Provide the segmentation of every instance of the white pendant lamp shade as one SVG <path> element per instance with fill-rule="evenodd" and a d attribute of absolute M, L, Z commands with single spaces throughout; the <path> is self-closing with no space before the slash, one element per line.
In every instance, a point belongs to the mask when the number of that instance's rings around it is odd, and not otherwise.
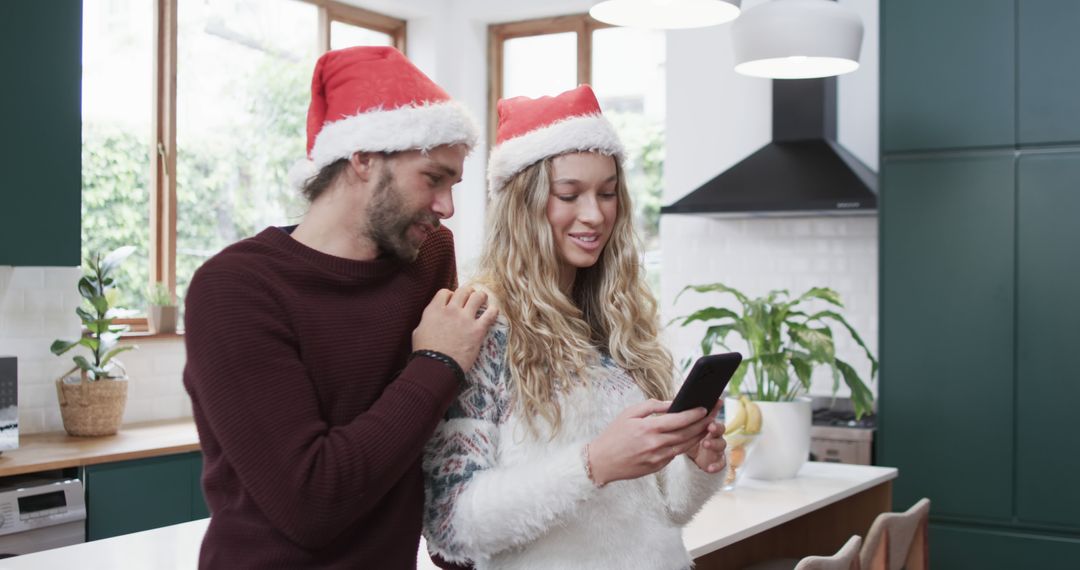
<path fill-rule="evenodd" d="M 796 79 L 833 76 L 851 72 L 857 69 L 863 34 L 863 23 L 857 14 L 831 0 L 773 0 L 745 11 L 732 25 L 736 72 L 750 76 L 780 79 Z"/>
<path fill-rule="evenodd" d="M 677 29 L 701 27 L 725 23 L 739 17 L 741 0 L 605 0 L 594 5 L 589 12 L 590 16 L 599 21 L 618 26 L 658 29 Z"/>

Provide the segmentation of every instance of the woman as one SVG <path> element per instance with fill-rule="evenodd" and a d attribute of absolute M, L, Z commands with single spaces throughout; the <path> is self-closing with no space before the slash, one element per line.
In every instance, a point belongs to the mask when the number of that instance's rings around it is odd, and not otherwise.
<path fill-rule="evenodd" d="M 428 446 L 423 465 L 426 476 L 425 534 L 432 554 L 458 564 L 471 562 L 478 568 L 555 568 L 686 569 L 692 564 L 682 542 L 680 529 L 720 485 L 723 460 L 722 426 L 714 420 L 716 409 L 666 414 L 672 381 L 672 359 L 658 342 L 656 305 L 641 276 L 631 221 L 632 210 L 620 164 L 622 147 L 587 85 L 554 97 L 500 100 L 497 144 L 489 161 L 489 231 L 477 278 L 501 313 L 467 379 L 466 385 Z"/>

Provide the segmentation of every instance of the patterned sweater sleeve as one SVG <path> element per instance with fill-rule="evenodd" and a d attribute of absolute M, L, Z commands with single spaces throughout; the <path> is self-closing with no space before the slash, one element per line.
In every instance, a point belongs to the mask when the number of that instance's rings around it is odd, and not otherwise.
<path fill-rule="evenodd" d="M 720 487 L 722 483 L 724 470 L 714 474 L 707 473 L 699 468 L 685 453 L 676 458 L 662 470 L 660 480 L 669 517 L 676 524 L 685 526 Z"/>
<path fill-rule="evenodd" d="M 596 489 L 586 475 L 580 445 L 553 445 L 546 447 L 543 457 L 511 466 L 500 463 L 500 445 L 514 445 L 499 441 L 499 427 L 509 416 L 510 397 L 503 377 L 507 334 L 506 326 L 496 325 L 489 334 L 479 357 L 467 376 L 467 386 L 452 405 L 427 447 L 423 463 L 426 481 L 424 532 L 430 551 L 451 562 L 460 563 L 488 558 L 497 553 L 531 542 L 546 532 Z"/>

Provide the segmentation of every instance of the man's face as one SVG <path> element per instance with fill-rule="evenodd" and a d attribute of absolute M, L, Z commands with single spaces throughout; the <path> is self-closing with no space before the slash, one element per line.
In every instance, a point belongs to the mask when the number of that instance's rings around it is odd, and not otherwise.
<path fill-rule="evenodd" d="M 381 172 L 366 210 L 369 236 L 382 252 L 405 261 L 415 261 L 420 246 L 430 232 L 438 228 L 442 219 L 449 218 L 454 212 L 451 190 L 453 185 L 459 182 L 467 149 L 461 145 L 438 147 L 427 152 L 411 151 L 397 153 L 383 162 Z"/>

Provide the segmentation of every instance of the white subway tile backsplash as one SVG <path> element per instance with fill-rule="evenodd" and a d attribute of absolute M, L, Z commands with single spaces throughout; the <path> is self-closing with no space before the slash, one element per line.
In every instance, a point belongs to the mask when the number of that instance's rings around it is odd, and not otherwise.
<path fill-rule="evenodd" d="M 63 428 L 56 396 L 54 381 L 73 366 L 70 356 L 57 357 L 48 350 L 54 339 L 75 339 L 80 333 L 80 323 L 74 311 L 82 302 L 75 288 L 82 272 L 77 268 L 8 268 L 0 268 L 0 354 L 18 356 L 20 434 L 59 431 Z M 184 361 L 184 351 L 181 339 L 145 342 L 141 350 L 127 353 L 122 358 L 130 374 L 129 398 L 125 411 L 124 422 L 190 417 L 191 410 L 180 379 Z"/>
<path fill-rule="evenodd" d="M 16 267 L 9 284 L 10 289 L 39 290 L 45 288 L 45 275 L 46 269 L 42 268 L 24 267 Z"/>
<path fill-rule="evenodd" d="M 20 402 L 19 409 L 19 427 L 20 435 L 48 431 L 54 431 L 46 428 L 44 408 L 34 408 L 23 406 Z M 23 383 L 20 380 L 20 391 Z"/>
<path fill-rule="evenodd" d="M 43 408 L 56 402 L 56 392 L 55 385 L 51 383 L 47 384 L 38 384 L 26 384 L 19 387 L 18 399 L 20 408 L 26 407 L 31 408 Z"/>
<path fill-rule="evenodd" d="M 795 296 L 814 286 L 826 286 L 837 290 L 846 305 L 843 314 L 877 355 L 878 270 L 878 218 L 869 216 L 837 217 L 722 219 L 692 216 L 664 216 L 661 220 L 661 240 L 663 255 L 661 286 L 662 322 L 709 304 L 734 306 L 729 296 L 686 294 L 673 306 L 674 296 L 687 284 L 722 282 L 755 296 L 776 289 L 787 289 Z M 678 361 L 696 351 L 705 326 L 683 328 L 672 325 L 664 334 Z M 864 379 L 868 379 L 870 366 L 859 347 L 842 332 L 837 331 L 837 348 L 839 357 L 851 363 Z M 830 371 L 822 370 L 815 373 L 810 394 L 830 395 L 833 381 Z M 731 341 L 730 348 L 746 351 L 741 341 Z M 838 395 L 848 396 L 847 388 L 841 385 Z M 815 303 L 814 308 L 827 308 L 825 303 Z M 876 393 L 876 382 L 870 389 Z"/>
<path fill-rule="evenodd" d="M 79 267 L 72 267 L 68 268 L 43 268 L 44 288 L 54 291 L 68 292 L 69 289 L 75 292 L 76 286 L 82 274 L 82 269 Z"/>
<path fill-rule="evenodd" d="M 186 397 L 165 397 L 155 398 L 151 404 L 151 412 L 155 418 L 168 418 L 183 417 L 192 415 L 190 400 Z"/>
<path fill-rule="evenodd" d="M 11 288 L 9 284 L 8 289 L 0 291 L 0 313 L 5 314 L 12 314 L 23 312 L 24 300 L 23 302 L 24 295 L 22 290 Z"/>

